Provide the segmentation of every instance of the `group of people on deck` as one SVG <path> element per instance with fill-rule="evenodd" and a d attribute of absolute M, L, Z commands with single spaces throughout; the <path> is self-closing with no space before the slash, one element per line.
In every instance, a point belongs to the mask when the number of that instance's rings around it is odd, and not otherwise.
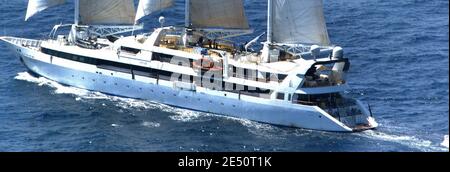
<path fill-rule="evenodd" d="M 206 44 L 206 45 L 210 46 L 208 48 L 214 49 L 218 49 L 219 47 L 219 43 L 214 39 L 215 40 L 207 39 Z M 196 46 L 203 47 L 205 44 L 204 38 L 202 35 L 198 40 Z"/>
<path fill-rule="evenodd" d="M 206 38 L 206 41 L 204 36 L 200 36 L 197 40 L 194 39 L 192 33 L 186 33 L 183 37 L 183 42 L 184 46 L 195 46 L 208 48 L 213 49 L 218 49 L 223 48 L 216 39 L 212 39 Z M 240 45 L 233 44 L 233 49 L 237 51 L 241 51 L 242 52 L 247 51 L 245 47 L 245 46 L 247 43 L 243 44 L 238 44 Z"/>

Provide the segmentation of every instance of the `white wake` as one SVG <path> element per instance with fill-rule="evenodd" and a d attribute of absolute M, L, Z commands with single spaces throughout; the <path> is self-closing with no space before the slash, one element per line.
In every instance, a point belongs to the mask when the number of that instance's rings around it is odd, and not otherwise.
<path fill-rule="evenodd" d="M 36 77 L 32 75 L 27 72 L 20 72 L 15 78 L 16 80 L 20 80 L 38 84 L 40 86 L 47 86 L 53 88 L 55 94 L 67 94 L 74 95 L 76 101 L 91 100 L 106 100 L 114 102 L 115 106 L 125 109 L 130 109 L 137 110 L 141 109 L 148 110 L 156 109 L 161 111 L 170 113 L 175 115 L 168 116 L 173 120 L 185 122 L 190 122 L 199 120 L 199 118 L 212 115 L 212 114 L 203 113 L 194 111 L 177 108 L 162 104 L 145 100 L 133 99 L 107 95 L 99 92 L 90 91 L 74 87 L 68 86 L 63 85 L 56 82 L 43 77 Z M 144 123 L 142 125 L 147 127 L 152 126 L 158 126 L 158 124 Z"/>
<path fill-rule="evenodd" d="M 444 140 L 441 144 L 441 146 L 446 147 L 448 150 L 449 146 L 449 135 L 445 135 L 444 138 Z"/>
<path fill-rule="evenodd" d="M 370 131 L 366 131 L 359 133 L 355 133 L 358 135 L 366 138 L 397 143 L 411 148 L 418 149 L 421 151 L 427 152 L 448 151 L 448 147 L 446 148 L 441 147 L 441 146 L 436 144 L 431 141 L 418 138 L 414 136 L 397 135 L 393 134 L 388 134 L 383 132 L 368 130 Z"/>
<path fill-rule="evenodd" d="M 83 89 L 67 86 L 62 85 L 54 81 L 52 81 L 43 77 L 39 77 L 39 78 L 33 76 L 27 72 L 21 72 L 14 78 L 17 80 L 21 80 L 38 84 L 40 86 L 48 86 L 55 89 L 54 92 L 56 94 L 70 94 L 78 96 L 79 98 L 94 99 L 107 99 L 108 97 L 104 94 L 97 92 L 93 92 Z"/>

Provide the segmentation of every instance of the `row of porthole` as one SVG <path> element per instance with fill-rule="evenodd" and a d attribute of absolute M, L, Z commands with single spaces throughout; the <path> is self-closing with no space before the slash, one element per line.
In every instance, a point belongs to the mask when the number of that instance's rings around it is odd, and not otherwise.
<path fill-rule="evenodd" d="M 184 96 L 185 99 L 189 99 L 189 97 L 188 96 Z M 210 100 L 209 103 L 211 104 L 214 102 Z M 153 94 L 154 90 L 153 89 L 150 90 Z M 225 106 L 225 104 L 223 103 L 220 104 L 223 106 Z M 233 108 L 237 107 L 235 106 L 237 105 L 232 105 Z M 164 95 L 167 93 L 163 92 L 161 93 Z M 178 95 L 174 94 L 172 95 L 176 97 Z M 201 99 L 199 98 L 196 100 L 201 101 Z"/>
<path fill-rule="evenodd" d="M 85 77 L 81 77 L 82 80 L 85 80 Z M 96 79 L 92 79 L 93 82 L 96 82 Z M 103 81 L 104 84 L 107 84 L 107 81 Z M 114 83 L 115 86 L 118 86 L 118 83 Z M 130 85 L 125 86 L 128 88 L 130 88 Z M 75 75 L 72 75 L 72 78 L 75 78 Z M 138 88 L 141 90 L 142 92 L 142 88 Z"/>
<path fill-rule="evenodd" d="M 185 99 L 189 99 L 189 97 L 188 96 L 184 96 Z M 153 93 L 154 93 L 154 90 L 153 89 L 149 90 Z M 214 102 L 210 100 L 209 103 L 211 104 Z M 223 106 L 225 106 L 225 104 L 223 103 L 220 104 Z M 161 93 L 164 95 L 167 93 L 163 92 Z M 178 95 L 174 94 L 172 95 L 176 97 Z M 235 105 L 231 105 L 235 108 L 237 106 Z M 196 100 L 201 101 L 201 99 L 199 98 Z M 143 89 L 141 88 L 140 88 L 141 90 Z"/>
<path fill-rule="evenodd" d="M 101 72 L 96 71 L 97 74 L 103 75 L 103 73 Z M 111 76 L 114 76 L 114 73 L 110 73 Z"/>
<path fill-rule="evenodd" d="M 189 97 L 187 96 L 183 96 L 186 98 L 184 99 L 189 99 Z M 223 106 L 225 106 L 225 103 L 219 103 Z M 212 104 L 213 104 L 213 101 L 210 100 L 209 103 Z M 201 99 L 199 98 L 196 99 L 199 101 L 201 101 Z M 237 105 L 232 105 L 233 108 L 237 107 L 235 106 Z M 165 94 L 165 92 L 161 92 L 164 94 Z M 177 96 L 175 93 L 174 96 Z M 153 90 L 152 91 L 153 93 Z"/>
<path fill-rule="evenodd" d="M 100 72 L 95 72 L 98 74 L 103 74 Z M 153 89 L 149 90 L 153 93 L 154 91 Z M 91 80 L 94 82 L 96 82 L 96 80 L 94 79 Z M 119 84 L 115 83 L 114 82 L 115 86 L 119 86 L 117 85 Z M 214 103 L 212 102 L 214 101 L 209 101 L 210 104 Z M 225 106 L 225 104 L 223 103 L 220 104 L 223 106 Z M 141 91 L 144 89 L 140 88 L 138 89 Z M 235 105 L 231 105 L 235 108 L 237 106 Z M 106 80 L 105 82 L 104 80 L 104 84 L 107 84 Z M 128 86 L 127 84 L 127 88 L 130 88 L 129 84 Z M 188 99 L 187 95 L 186 97 L 185 95 L 185 99 Z M 198 101 L 201 101 L 200 97 L 199 99 L 198 97 Z M 83 80 L 85 80 L 85 77 L 82 77 Z M 161 93 L 165 95 L 165 92 L 163 92 Z M 178 95 L 174 94 L 175 97 Z M 225 94 L 223 95 L 227 96 L 227 94 Z M 72 77 L 75 77 L 73 74 Z"/>

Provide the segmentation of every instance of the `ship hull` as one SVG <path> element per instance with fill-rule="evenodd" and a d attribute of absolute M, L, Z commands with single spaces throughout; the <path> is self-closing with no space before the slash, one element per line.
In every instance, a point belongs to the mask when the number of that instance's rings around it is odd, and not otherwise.
<path fill-rule="evenodd" d="M 195 91 L 187 91 L 157 84 L 152 84 L 131 79 L 102 74 L 95 71 L 81 71 L 75 64 L 71 67 L 67 67 L 52 63 L 51 57 L 36 50 L 14 44 L 9 44 L 12 50 L 16 52 L 23 63 L 31 72 L 62 84 L 118 96 L 139 99 L 143 99 L 187 109 L 227 116 L 246 119 L 254 121 L 282 126 L 337 132 L 349 132 L 356 131 L 337 120 L 318 107 L 312 106 L 297 105 L 286 102 L 247 97 L 245 101 L 241 99 L 229 98 L 221 92 L 209 90 L 208 92 L 199 93 Z"/>

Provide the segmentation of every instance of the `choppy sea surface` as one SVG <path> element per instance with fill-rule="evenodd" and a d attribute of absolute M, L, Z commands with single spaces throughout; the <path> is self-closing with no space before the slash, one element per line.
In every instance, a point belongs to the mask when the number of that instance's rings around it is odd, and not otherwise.
<path fill-rule="evenodd" d="M 176 108 L 148 101 L 123 98 L 61 85 L 47 79 L 31 76 L 4 44 L 0 42 L 0 151 L 184 151 L 192 152 L 217 151 L 291 151 L 300 152 L 323 151 L 327 152 L 368 151 L 372 152 L 391 151 L 409 152 L 414 151 L 448 151 L 449 117 L 449 25 L 448 0 L 325 0 L 325 12 L 330 36 L 333 43 L 343 47 L 352 64 L 348 79 L 352 88 L 349 93 L 372 105 L 375 116 L 380 125 L 379 130 L 356 133 L 334 133 L 274 126 L 241 119 L 231 118 Z M 0 0 L 0 35 L 5 35 L 29 38 L 45 38 L 55 24 L 73 22 L 73 7 L 69 4 L 50 9 L 33 17 L 30 21 L 24 22 L 27 0 Z M 266 26 L 266 0 L 245 0 L 250 25 L 256 30 L 253 35 L 241 37 L 238 41 L 250 40 L 264 31 Z M 157 19 L 160 15 L 165 15 L 168 25 L 183 25 L 184 7 L 181 1 L 177 1 L 176 7 L 145 18 L 146 32 L 158 26 Z"/>

